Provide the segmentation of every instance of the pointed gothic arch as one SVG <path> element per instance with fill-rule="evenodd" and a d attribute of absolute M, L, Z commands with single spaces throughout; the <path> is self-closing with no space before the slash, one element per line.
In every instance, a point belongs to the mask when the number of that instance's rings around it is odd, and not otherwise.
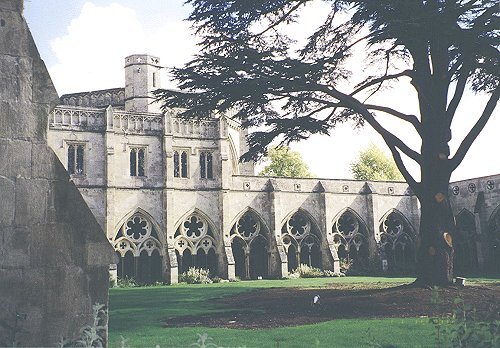
<path fill-rule="evenodd" d="M 185 214 L 182 218 L 177 221 L 174 236 L 174 245 L 179 271 L 180 273 L 184 273 L 191 267 L 203 268 L 209 270 L 212 275 L 217 275 L 216 231 L 214 224 L 206 214 L 196 208 L 190 212 Z"/>
<path fill-rule="evenodd" d="M 475 217 L 473 213 L 464 208 L 455 216 L 456 228 L 456 234 L 454 240 L 454 272 L 459 275 L 473 274 L 478 270 L 477 249 L 477 237 L 475 221 Z"/>
<path fill-rule="evenodd" d="M 403 213 L 396 209 L 391 209 L 380 219 L 378 232 L 376 234 L 376 238 L 378 245 L 382 262 L 387 262 L 387 271 L 391 274 L 405 275 L 414 274 L 415 270 L 416 256 L 416 248 L 415 246 L 416 234 L 415 230 Z"/>
<path fill-rule="evenodd" d="M 248 279 L 246 278 L 257 279 L 259 276 L 264 278 L 269 276 L 270 240 L 270 234 L 269 229 L 260 216 L 254 209 L 248 208 L 239 214 L 233 222 L 230 235 L 231 246 L 235 263 L 235 274 L 241 278 Z"/>
<path fill-rule="evenodd" d="M 353 273 L 365 273 L 368 267 L 368 227 L 360 215 L 349 207 L 347 207 L 337 214 L 332 223 L 332 229 L 334 246 L 341 261 L 351 265 L 348 270 Z"/>
<path fill-rule="evenodd" d="M 499 275 L 498 265 L 500 264 L 500 204 L 494 210 L 489 219 L 488 224 L 488 234 L 487 238 L 489 247 L 486 262 L 486 268 Z"/>
<path fill-rule="evenodd" d="M 305 264 L 309 266 L 322 269 L 323 267 L 321 260 L 321 232 L 315 219 L 310 213 L 300 207 L 299 209 L 291 213 L 282 221 L 281 236 L 281 241 L 287 255 L 288 267 L 288 271 L 291 272 L 301 264 Z"/>
<path fill-rule="evenodd" d="M 151 215 L 141 208 L 137 208 L 122 218 L 115 229 L 115 233 L 109 239 L 115 250 L 119 258 L 119 262 L 117 266 L 117 274 L 118 278 L 123 278 L 127 277 L 132 278 L 141 283 L 149 284 L 157 281 L 161 281 L 162 275 L 162 261 L 165 253 L 161 229 Z"/>

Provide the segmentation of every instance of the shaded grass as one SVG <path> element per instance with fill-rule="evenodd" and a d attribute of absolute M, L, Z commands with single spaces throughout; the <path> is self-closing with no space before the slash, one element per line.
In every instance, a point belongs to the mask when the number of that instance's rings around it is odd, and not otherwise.
<path fill-rule="evenodd" d="M 236 329 L 195 327 L 185 328 L 163 328 L 163 322 L 165 318 L 188 315 L 205 314 L 235 309 L 209 300 L 264 288 L 288 287 L 309 288 L 326 288 L 336 284 L 355 289 L 370 289 L 411 283 L 414 278 L 360 277 L 346 277 L 344 278 L 316 278 L 280 280 L 267 280 L 199 285 L 188 285 L 184 284 L 168 286 L 118 289 L 110 289 L 110 302 L 109 341 L 111 347 L 119 347 L 122 336 L 127 340 L 126 344 L 132 347 L 142 347 L 149 346 L 174 347 L 201 346 L 201 342 L 197 342 L 198 334 L 207 334 L 212 340 L 206 341 L 205 345 L 211 342 L 219 346 L 273 347 L 348 346 L 382 346 L 399 342 L 405 342 L 399 346 L 431 346 L 433 341 L 433 326 L 428 323 L 428 319 L 408 318 L 368 319 L 346 319 L 331 321 L 310 325 L 258 330 L 242 330 Z M 480 282 L 485 282 L 489 279 L 481 279 Z"/>

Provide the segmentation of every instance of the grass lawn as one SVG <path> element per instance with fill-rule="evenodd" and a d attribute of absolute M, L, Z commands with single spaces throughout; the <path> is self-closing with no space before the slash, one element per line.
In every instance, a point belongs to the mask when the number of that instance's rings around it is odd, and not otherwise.
<path fill-rule="evenodd" d="M 356 289 L 383 287 L 413 282 L 413 278 L 346 277 L 344 278 L 327 278 L 249 281 L 203 285 L 184 285 L 115 289 L 110 289 L 109 315 L 109 339 L 110 347 L 120 347 L 124 337 L 126 346 L 135 347 L 204 347 L 310 347 L 314 346 L 329 347 L 355 346 L 360 347 L 381 346 L 392 344 L 403 347 L 427 347 L 433 345 L 433 327 L 426 318 L 352 319 L 342 319 L 310 325 L 254 330 L 197 327 L 177 328 L 163 328 L 163 320 L 168 317 L 224 311 L 230 309 L 223 305 L 209 301 L 209 299 L 227 296 L 262 288 L 281 287 L 324 288 L 333 283 L 349 284 Z M 487 281 L 485 278 L 477 281 Z"/>

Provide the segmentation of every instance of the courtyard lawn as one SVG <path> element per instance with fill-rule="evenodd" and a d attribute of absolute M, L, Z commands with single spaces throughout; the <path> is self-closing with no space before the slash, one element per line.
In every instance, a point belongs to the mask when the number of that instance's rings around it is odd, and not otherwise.
<path fill-rule="evenodd" d="M 345 346 L 381 346 L 391 344 L 414 347 L 418 346 L 427 347 L 433 344 L 433 327 L 426 318 L 350 319 L 342 319 L 315 324 L 280 328 L 247 330 L 243 329 L 211 328 L 202 327 L 170 328 L 163 327 L 164 319 L 170 317 L 212 313 L 234 309 L 208 300 L 258 289 L 277 287 L 323 288 L 333 283 L 352 285 L 353 289 L 365 289 L 392 286 L 413 282 L 412 278 L 347 277 L 343 278 L 322 278 L 283 280 L 267 280 L 201 285 L 181 285 L 136 288 L 110 289 L 109 316 L 109 337 L 110 347 L 128 346 L 133 347 L 189 347 L 201 347 L 211 343 L 218 347 L 301 347 L 322 346 L 326 347 Z"/>

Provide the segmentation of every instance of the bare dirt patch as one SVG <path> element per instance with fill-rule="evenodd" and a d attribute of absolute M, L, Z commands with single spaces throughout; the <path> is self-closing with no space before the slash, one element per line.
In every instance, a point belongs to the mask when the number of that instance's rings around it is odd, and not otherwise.
<path fill-rule="evenodd" d="M 441 306 L 432 302 L 433 290 L 403 285 L 384 288 L 383 285 L 375 289 L 352 289 L 353 285 L 342 285 L 336 284 L 326 289 L 271 288 L 247 292 L 238 295 L 212 300 L 227 307 L 227 311 L 202 315 L 176 317 L 165 319 L 165 327 L 182 327 L 195 326 L 236 328 L 247 329 L 268 328 L 309 324 L 338 319 L 355 318 L 423 317 L 428 317 L 450 312 L 454 306 L 453 301 L 457 298 L 462 298 L 467 304 L 475 307 L 479 313 L 487 311 L 490 306 L 500 301 L 500 283 L 442 288 L 438 290 Z M 317 306 L 312 306 L 312 300 L 315 295 L 319 295 L 322 303 Z"/>

